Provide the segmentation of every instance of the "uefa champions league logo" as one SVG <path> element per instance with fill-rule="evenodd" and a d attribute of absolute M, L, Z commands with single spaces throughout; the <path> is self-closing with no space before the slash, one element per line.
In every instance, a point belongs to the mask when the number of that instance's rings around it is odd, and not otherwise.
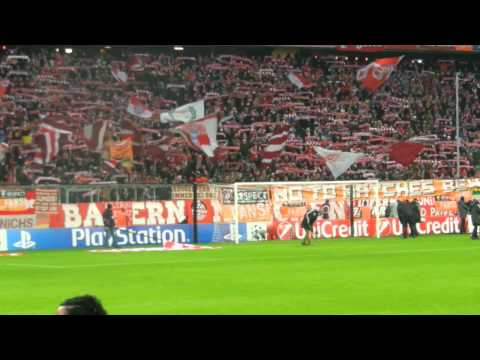
<path fill-rule="evenodd" d="M 14 244 L 15 247 L 23 249 L 29 249 L 35 246 L 36 244 L 35 242 L 31 240 L 31 234 L 25 231 L 21 231 L 20 234 L 20 241 L 19 241 L 15 243 Z"/>

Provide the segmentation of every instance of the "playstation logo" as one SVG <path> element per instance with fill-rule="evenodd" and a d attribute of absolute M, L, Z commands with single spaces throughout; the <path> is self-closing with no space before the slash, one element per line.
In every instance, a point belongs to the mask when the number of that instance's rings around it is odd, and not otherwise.
<path fill-rule="evenodd" d="M 14 242 L 14 246 L 18 248 L 25 249 L 29 249 L 35 246 L 36 244 L 35 242 L 31 240 L 31 234 L 25 231 L 21 231 L 20 234 L 21 240 L 15 243 Z"/>

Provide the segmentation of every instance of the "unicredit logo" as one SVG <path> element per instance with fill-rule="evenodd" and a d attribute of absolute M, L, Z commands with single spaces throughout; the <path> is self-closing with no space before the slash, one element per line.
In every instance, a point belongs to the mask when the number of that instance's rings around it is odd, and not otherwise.
<path fill-rule="evenodd" d="M 285 238 L 288 234 L 288 238 L 290 238 L 292 234 L 293 225 L 290 223 L 286 222 L 282 222 L 278 224 L 277 229 L 277 236 L 281 239 L 285 239 Z"/>
<path fill-rule="evenodd" d="M 25 231 L 21 231 L 20 234 L 21 240 L 15 243 L 14 242 L 14 246 L 18 248 L 25 249 L 29 249 L 35 246 L 36 244 L 35 242 L 31 240 L 31 234 Z"/>

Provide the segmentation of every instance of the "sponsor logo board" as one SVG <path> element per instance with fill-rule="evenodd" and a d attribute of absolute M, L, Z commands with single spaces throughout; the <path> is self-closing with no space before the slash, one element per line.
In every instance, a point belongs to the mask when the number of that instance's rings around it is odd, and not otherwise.
<path fill-rule="evenodd" d="M 31 233 L 27 231 L 21 230 L 20 233 L 20 240 L 14 243 L 14 247 L 26 250 L 35 247 L 36 243 L 32 241 L 32 237 Z"/>
<path fill-rule="evenodd" d="M 7 231 L 4 229 L 0 229 L 0 252 L 4 252 L 8 251 L 7 238 Z"/>
<path fill-rule="evenodd" d="M 0 229 L 0 251 L 36 250 L 102 248 L 110 238 L 105 232 L 103 228 L 77 228 L 73 229 L 46 229 L 12 230 Z M 141 227 L 119 228 L 115 230 L 115 243 L 120 247 L 143 247 L 155 245 L 162 246 L 172 244 L 186 248 L 193 242 L 193 226 L 185 223 L 180 225 L 170 225 Z M 208 243 L 214 241 L 222 242 L 231 236 L 230 224 L 222 224 L 212 225 L 198 224 L 198 239 L 200 243 Z M 246 238 L 246 224 L 239 224 L 239 232 L 241 240 Z"/>
<path fill-rule="evenodd" d="M 4 215 L 0 217 L 0 229 L 16 229 L 31 228 L 35 228 L 36 224 L 36 215 Z"/>

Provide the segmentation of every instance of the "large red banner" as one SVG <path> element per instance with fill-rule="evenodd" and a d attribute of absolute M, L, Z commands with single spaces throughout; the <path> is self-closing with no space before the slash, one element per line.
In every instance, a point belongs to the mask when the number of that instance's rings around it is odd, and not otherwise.
<path fill-rule="evenodd" d="M 125 202 L 111 202 L 116 225 L 120 227 L 127 226 L 193 223 L 193 204 L 192 200 L 174 200 L 170 201 L 147 201 Z M 37 218 L 37 227 L 64 228 L 89 227 L 103 226 L 103 220 L 102 215 L 108 203 L 104 202 L 97 203 L 60 204 L 58 212 L 47 217 Z M 219 209 L 214 207 L 211 200 L 202 200 L 198 202 L 197 217 L 198 224 L 206 224 L 214 222 L 214 217 L 218 218 Z"/>

